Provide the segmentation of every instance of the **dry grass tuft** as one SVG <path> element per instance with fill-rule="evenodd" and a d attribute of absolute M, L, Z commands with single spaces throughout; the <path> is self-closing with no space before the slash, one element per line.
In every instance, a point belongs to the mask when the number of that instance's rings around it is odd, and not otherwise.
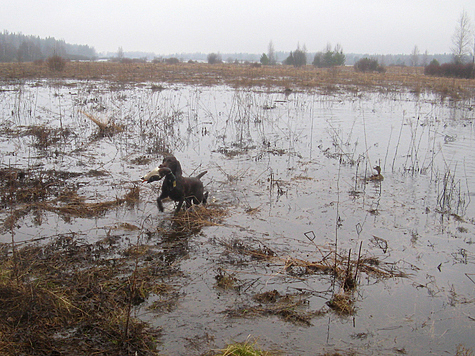
<path fill-rule="evenodd" d="M 227 210 L 215 204 L 209 204 L 207 205 L 194 205 L 189 209 L 180 212 L 171 218 L 172 222 L 174 225 L 175 231 L 194 231 L 199 230 L 203 227 L 208 226 L 214 226 L 219 225 L 227 214 Z"/>
<path fill-rule="evenodd" d="M 307 300 L 300 295 L 279 295 L 274 301 L 272 298 L 268 299 L 269 295 L 258 294 L 253 298 L 261 304 L 253 306 L 251 305 L 246 305 L 233 309 L 228 309 L 225 312 L 228 317 L 245 317 L 268 316 L 276 316 L 284 321 L 299 325 L 307 326 L 311 326 L 311 319 L 317 315 L 324 315 L 325 311 L 307 312 L 305 311 L 308 305 Z"/>
<path fill-rule="evenodd" d="M 350 294 L 346 293 L 339 293 L 335 294 L 331 300 L 327 302 L 327 305 L 338 314 L 344 316 L 353 315 L 356 311 L 353 298 Z"/>
<path fill-rule="evenodd" d="M 220 289 L 227 290 L 238 290 L 239 286 L 237 285 L 238 279 L 232 274 L 231 274 L 220 268 L 218 268 L 217 274 L 215 277 L 216 281 L 216 285 L 215 286 Z"/>
<path fill-rule="evenodd" d="M 241 343 L 235 343 L 229 344 L 224 350 L 219 350 L 219 354 L 215 354 L 214 356 L 268 356 L 280 354 L 281 353 L 273 353 L 266 351 L 261 350 L 258 345 L 256 340 L 252 341 L 248 338 L 245 342 Z"/>
<path fill-rule="evenodd" d="M 475 354 L 473 351 L 473 350 L 466 348 L 462 345 L 458 345 L 456 351 L 456 356 L 474 356 Z"/>

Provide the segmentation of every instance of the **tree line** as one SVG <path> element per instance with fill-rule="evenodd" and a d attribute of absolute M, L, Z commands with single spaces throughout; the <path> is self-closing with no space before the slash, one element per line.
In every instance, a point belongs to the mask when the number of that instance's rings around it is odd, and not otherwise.
<path fill-rule="evenodd" d="M 44 38 L 40 38 L 39 36 L 25 35 L 21 33 L 11 33 L 5 30 L 0 35 L 0 62 L 25 62 L 43 60 L 54 55 L 69 59 L 92 59 L 96 58 L 96 52 L 94 48 L 87 45 L 68 44 L 63 40 L 58 40 L 52 37 Z"/>

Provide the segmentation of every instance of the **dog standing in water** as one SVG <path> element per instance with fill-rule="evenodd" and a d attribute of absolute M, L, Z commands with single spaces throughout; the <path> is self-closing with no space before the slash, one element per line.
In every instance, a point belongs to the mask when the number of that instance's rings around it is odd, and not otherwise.
<path fill-rule="evenodd" d="M 195 177 L 183 177 L 180 162 L 173 156 L 164 157 L 162 164 L 147 174 L 141 180 L 148 183 L 164 179 L 161 193 L 157 200 L 157 204 L 160 211 L 164 212 L 162 200 L 168 197 L 178 203 L 175 213 L 178 213 L 181 209 L 185 201 L 187 209 L 193 204 L 206 204 L 208 195 L 208 192 L 204 193 L 204 188 L 200 178 L 208 172 L 206 170 Z"/>

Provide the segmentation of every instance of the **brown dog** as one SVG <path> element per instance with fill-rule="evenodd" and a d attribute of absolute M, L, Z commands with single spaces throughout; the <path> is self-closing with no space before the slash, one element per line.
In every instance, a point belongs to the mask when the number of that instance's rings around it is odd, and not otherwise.
<path fill-rule="evenodd" d="M 204 193 L 204 189 L 203 184 L 200 179 L 207 171 L 201 173 L 195 177 L 183 177 L 180 162 L 174 157 L 165 157 L 161 165 L 142 177 L 142 180 L 149 183 L 164 178 L 162 186 L 162 191 L 160 195 L 157 199 L 157 204 L 160 211 L 164 212 L 162 200 L 168 197 L 178 203 L 175 213 L 180 211 L 184 201 L 187 209 L 193 204 L 206 204 L 208 195 L 208 192 Z"/>

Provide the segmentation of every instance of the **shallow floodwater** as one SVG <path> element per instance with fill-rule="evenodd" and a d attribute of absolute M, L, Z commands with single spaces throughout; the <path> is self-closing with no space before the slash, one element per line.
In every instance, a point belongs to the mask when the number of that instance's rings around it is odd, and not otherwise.
<path fill-rule="evenodd" d="M 475 101 L 456 101 L 427 93 L 340 91 L 325 93 L 207 87 L 173 86 L 157 89 L 149 84 L 121 86 L 106 82 L 30 82 L 0 87 L 0 168 L 30 169 L 83 174 L 69 177 L 79 188 L 77 192 L 92 202 L 118 197 L 135 184 L 140 185 L 140 205 L 115 209 L 100 217 L 65 219 L 50 211 L 39 217 L 26 215 L 11 229 L 1 229 L 0 242 L 31 243 L 66 234 L 90 243 L 103 239 L 112 230 L 121 235 L 124 247 L 145 240 L 163 251 L 177 272 L 163 280 L 174 287 L 174 301 L 159 311 L 148 308 L 161 299 L 153 295 L 134 310 L 136 317 L 164 328 L 158 351 L 165 355 L 199 355 L 234 341 L 245 341 L 250 334 L 264 350 L 278 350 L 287 355 L 311 355 L 333 351 L 372 355 L 430 355 L 455 354 L 458 345 L 474 350 L 475 302 L 475 205 L 470 201 L 475 191 Z M 159 212 L 155 203 L 160 183 L 142 184 L 139 178 L 160 163 L 166 151 L 180 159 L 185 175 L 209 171 L 202 179 L 210 195 L 210 202 L 226 209 L 228 214 L 219 225 L 204 227 L 195 233 L 174 233 L 170 220 L 174 206 L 167 201 L 164 214 Z M 341 288 L 328 273 L 292 273 L 289 260 L 319 261 L 336 248 L 340 256 L 373 258 L 395 274 L 359 273 L 353 314 L 341 316 L 326 305 Z M 254 300 L 256 294 L 273 291 L 303 299 L 294 309 L 312 316 L 309 323 L 294 322 L 275 315 L 251 315 L 244 312 L 263 303 Z M 274 259 L 261 259 L 240 253 L 231 246 L 272 252 Z M 98 127 L 84 113 L 120 129 L 109 135 L 98 135 Z M 237 287 L 226 290 L 216 286 L 217 275 L 233 276 Z M 50 129 L 48 138 L 26 133 L 37 127 Z M 366 181 L 380 165 L 384 181 Z M 2 206 L 0 217 L 4 222 L 10 211 Z M 139 229 L 120 230 L 125 222 Z"/>

